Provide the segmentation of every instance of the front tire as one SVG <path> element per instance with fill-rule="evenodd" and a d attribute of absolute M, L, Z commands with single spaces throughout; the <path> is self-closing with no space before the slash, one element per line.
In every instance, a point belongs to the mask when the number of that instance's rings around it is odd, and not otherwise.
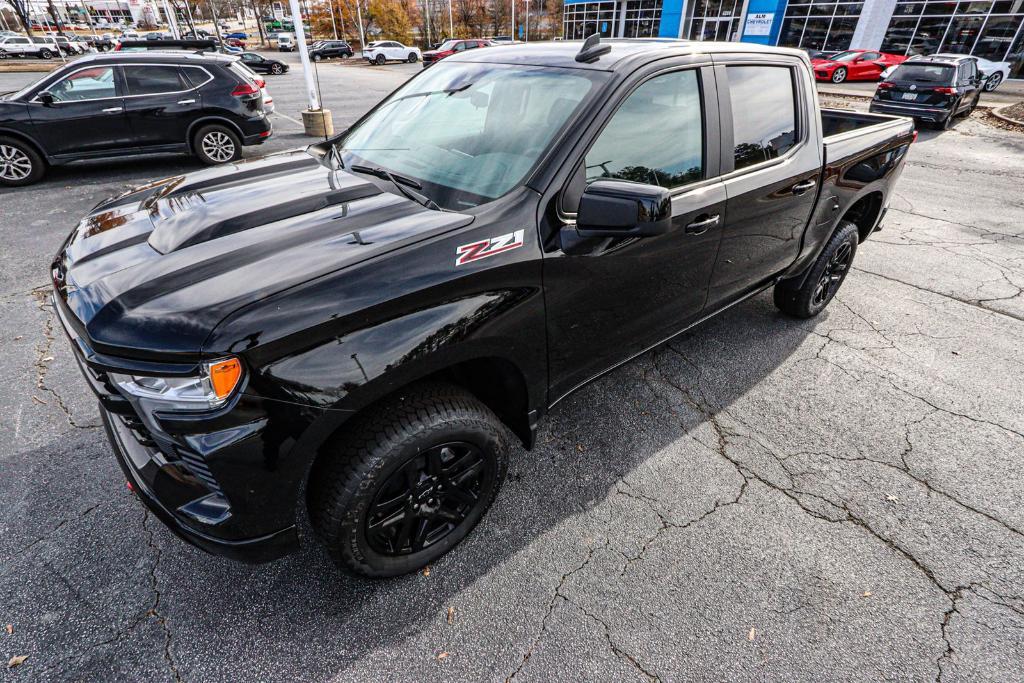
<path fill-rule="evenodd" d="M 495 498 L 506 475 L 510 446 L 507 430 L 491 410 L 466 391 L 453 385 L 432 383 L 413 386 L 378 405 L 346 427 L 340 440 L 315 463 L 309 479 L 309 510 L 313 528 L 336 564 L 345 571 L 381 579 L 412 572 L 435 561 L 459 543 L 478 523 Z"/>
<path fill-rule="evenodd" d="M 378 66 L 382 66 L 386 63 L 386 59 L 384 55 L 382 54 L 381 54 L 376 56 L 375 62 Z"/>
<path fill-rule="evenodd" d="M 42 49 L 39 53 L 40 58 L 45 59 L 49 59 L 53 56 L 51 52 L 47 49 Z"/>
<path fill-rule="evenodd" d="M 846 80 L 847 76 L 847 69 L 844 67 L 838 67 L 833 73 L 831 79 L 832 83 L 838 84 L 842 83 Z"/>
<path fill-rule="evenodd" d="M 800 318 L 811 318 L 820 313 L 828 304 L 838 291 L 850 269 L 857 249 L 859 234 L 857 226 L 850 221 L 841 221 L 836 231 L 812 266 L 802 284 L 799 277 L 779 282 L 774 289 L 774 303 L 780 310 L 789 315 Z"/>
<path fill-rule="evenodd" d="M 0 137 L 0 185 L 13 187 L 29 185 L 39 181 L 45 173 L 46 167 L 45 162 L 36 150 L 29 145 L 17 139 L 5 137 Z"/>
<path fill-rule="evenodd" d="M 193 137 L 193 148 L 197 157 L 206 165 L 217 165 L 234 161 L 241 157 L 241 142 L 238 136 L 231 130 L 224 126 L 215 124 L 202 127 Z"/>
<path fill-rule="evenodd" d="M 315 54 L 314 57 L 314 61 L 318 62 L 322 61 L 323 57 L 319 54 Z"/>

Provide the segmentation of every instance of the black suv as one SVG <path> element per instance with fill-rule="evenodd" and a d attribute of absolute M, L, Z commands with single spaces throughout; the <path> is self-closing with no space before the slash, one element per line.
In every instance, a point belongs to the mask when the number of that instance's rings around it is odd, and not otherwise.
<path fill-rule="evenodd" d="M 334 58 L 348 58 L 353 56 L 354 52 L 350 45 L 345 41 L 339 40 L 328 40 L 314 44 L 309 51 L 309 57 L 317 61 Z"/>
<path fill-rule="evenodd" d="M 18 92 L 0 98 L 0 185 L 17 186 L 32 184 L 42 178 L 48 165 L 57 165 L 79 160 L 153 153 L 193 153 L 206 164 L 219 164 L 239 159 L 242 146 L 259 144 L 272 134 L 272 126 L 264 111 L 261 88 L 236 57 L 214 54 L 128 53 L 86 56 L 64 66 Z"/>
<path fill-rule="evenodd" d="M 977 105 L 983 88 L 983 77 L 977 67 L 977 60 L 972 57 L 947 57 L 931 56 L 905 62 L 898 66 L 886 80 L 880 82 L 869 108 L 870 112 L 902 115 L 932 123 L 944 129 L 951 127 L 957 114 L 965 113 L 969 116 Z"/>

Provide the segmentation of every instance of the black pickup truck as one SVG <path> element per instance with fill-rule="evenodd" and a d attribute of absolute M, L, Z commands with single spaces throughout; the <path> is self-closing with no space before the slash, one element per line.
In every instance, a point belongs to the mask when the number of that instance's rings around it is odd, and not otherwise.
<path fill-rule="evenodd" d="M 496 48 L 461 53 L 411 79 L 340 136 L 309 148 L 160 180 L 103 202 L 74 229 L 52 264 L 53 302 L 99 405 L 110 443 L 133 491 L 182 538 L 212 552 L 250 561 L 271 560 L 297 548 L 303 514 L 340 567 L 369 576 L 392 576 L 420 568 L 455 546 L 481 518 L 503 483 L 514 438 L 531 448 L 538 421 L 568 393 L 697 323 L 770 287 L 782 312 L 808 318 L 823 310 L 847 276 L 859 245 L 878 227 L 915 134 L 908 118 L 819 111 L 810 64 L 803 52 L 744 44 L 593 40 Z"/>

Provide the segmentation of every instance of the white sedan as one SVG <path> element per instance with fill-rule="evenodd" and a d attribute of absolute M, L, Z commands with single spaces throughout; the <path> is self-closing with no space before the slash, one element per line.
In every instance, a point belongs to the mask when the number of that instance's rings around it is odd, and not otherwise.
<path fill-rule="evenodd" d="M 362 58 L 373 64 L 382 65 L 389 61 L 400 61 L 414 63 L 419 62 L 422 56 L 419 48 L 406 46 L 396 41 L 376 41 L 366 45 L 362 52 Z"/>
<path fill-rule="evenodd" d="M 1009 77 L 1011 66 L 1010 62 L 994 62 L 978 57 L 974 57 L 978 65 L 978 69 L 984 80 L 983 90 L 990 92 L 994 90 L 1005 80 Z M 889 77 L 897 67 L 893 66 L 885 70 L 882 75 L 883 80 Z M 959 57 L 964 55 L 949 53 L 939 53 L 933 56 L 948 57 Z M 915 55 L 906 61 L 912 61 L 916 58 L 923 55 Z"/>

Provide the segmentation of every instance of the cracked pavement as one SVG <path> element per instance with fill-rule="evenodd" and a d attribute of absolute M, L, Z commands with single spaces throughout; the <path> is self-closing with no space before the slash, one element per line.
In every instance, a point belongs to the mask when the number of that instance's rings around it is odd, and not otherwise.
<path fill-rule="evenodd" d="M 75 218 L 119 186 L 183 168 L 180 160 L 64 172 L 36 188 L 0 194 L 2 344 L 5 351 L 0 370 L 0 624 L 13 624 L 13 635 L 0 630 L 0 656 L 29 655 L 24 665 L 0 671 L 0 680 L 280 681 L 531 680 L 1024 680 L 1024 343 L 1024 138 L 969 119 L 949 133 L 921 132 L 883 228 L 857 252 L 854 270 L 825 314 L 806 322 L 781 317 L 765 293 L 615 371 L 563 402 L 543 424 L 534 452 L 516 451 L 505 487 L 491 512 L 465 543 L 424 574 L 379 583 L 342 577 L 315 546 L 270 565 L 246 566 L 206 555 L 178 541 L 129 494 L 102 435 L 94 406 L 45 299 L 46 265 Z M 357 70 L 369 90 L 379 72 Z M 273 90 L 279 105 L 290 97 L 285 87 Z M 302 140 L 281 134 L 280 148 Z"/>

